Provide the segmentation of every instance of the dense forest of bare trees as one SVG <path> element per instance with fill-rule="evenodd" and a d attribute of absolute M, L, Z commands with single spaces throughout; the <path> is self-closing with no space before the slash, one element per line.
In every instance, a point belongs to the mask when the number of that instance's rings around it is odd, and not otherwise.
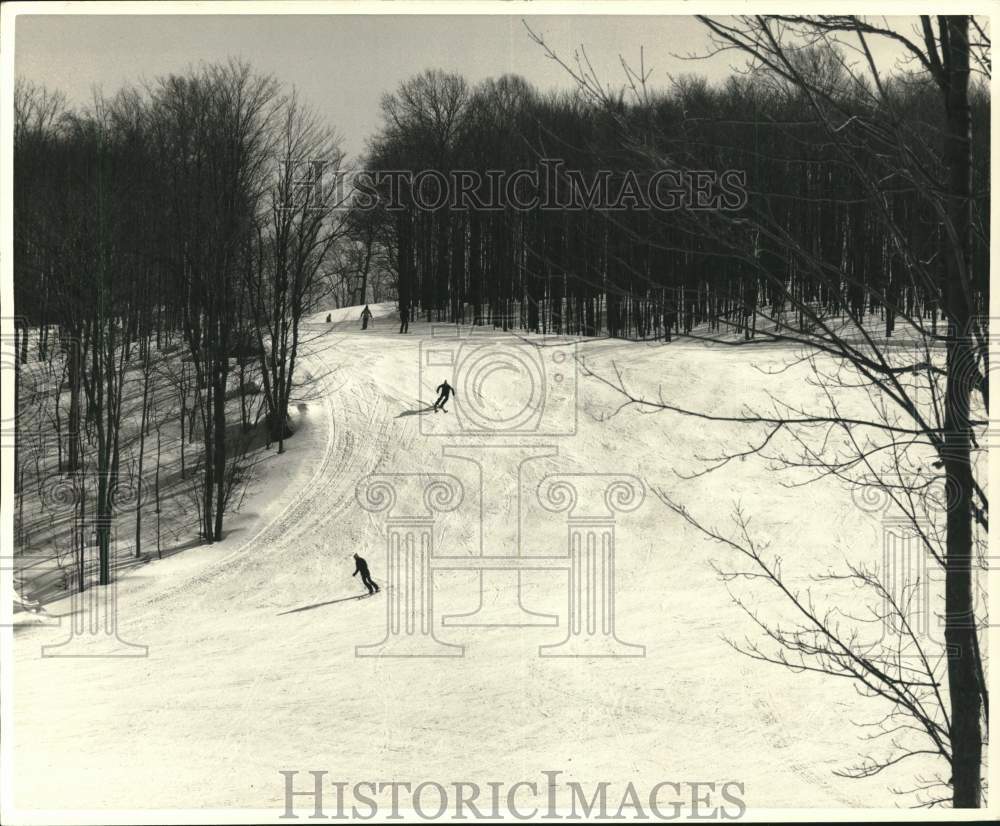
<path fill-rule="evenodd" d="M 78 519 L 89 509 L 96 520 L 103 584 L 111 577 L 109 540 L 122 500 L 135 505 L 135 554 L 139 554 L 142 500 L 159 493 L 163 427 L 176 421 L 170 435 L 205 542 L 223 538 L 225 515 L 246 479 L 247 452 L 262 419 L 266 441 L 280 444 L 289 434 L 287 411 L 295 383 L 301 321 L 314 300 L 339 227 L 332 205 L 295 186 L 299 158 L 321 157 L 336 165 L 341 155 L 332 132 L 292 93 L 241 63 L 229 62 L 163 78 L 145 89 L 128 88 L 74 112 L 53 92 L 22 81 L 17 87 L 15 134 L 15 279 L 19 359 L 24 365 L 48 364 L 53 382 L 32 392 L 49 400 L 44 414 L 55 423 L 55 449 L 33 459 L 43 474 L 72 474 Z M 49 423 L 18 415 L 19 444 Z M 155 461 L 155 485 L 146 480 Z M 158 456 L 145 462 L 155 442 Z"/>
<path fill-rule="evenodd" d="M 930 564 L 944 573 L 941 614 L 946 646 L 932 645 L 908 624 L 906 604 L 892 602 L 886 572 L 863 566 L 821 576 L 831 594 L 844 581 L 889 604 L 872 619 L 904 630 L 900 638 L 859 655 L 851 634 L 783 581 L 780 563 L 764 554 L 739 510 L 735 538 L 709 526 L 667 495 L 663 500 L 684 518 L 752 563 L 750 571 L 722 576 L 768 581 L 789 599 L 800 623 L 786 628 L 745 607 L 772 647 L 752 641 L 737 648 L 768 663 L 852 679 L 863 694 L 890 704 L 871 736 L 888 746 L 847 771 L 851 776 L 870 777 L 918 753 L 939 755 L 948 773 L 920 780 L 912 790 L 922 805 L 979 806 L 989 701 L 981 635 L 989 622 L 976 591 L 985 570 L 988 501 L 984 483 L 988 412 L 990 39 L 982 24 L 966 16 L 922 18 L 912 34 L 854 16 L 703 18 L 717 50 L 744 54 L 750 70 L 713 87 L 695 77 L 680 78 L 668 91 L 652 91 L 645 66 L 624 62 L 620 92 L 595 73 L 584 51 L 564 57 L 529 29 L 538 46 L 577 82 L 575 94 L 543 94 L 513 75 L 470 88 L 463 78 L 431 70 L 409 80 L 383 99 L 384 128 L 372 143 L 373 168 L 435 170 L 453 186 L 472 170 L 470 193 L 489 209 L 428 208 L 427 175 L 410 181 L 385 214 L 383 236 L 396 266 L 403 331 L 410 315 L 534 332 L 669 341 L 680 334 L 727 345 L 778 343 L 801 348 L 828 403 L 814 409 L 776 399 L 774 409 L 726 417 L 688 407 L 668 389 L 652 400 L 632 393 L 621 373 L 591 376 L 611 385 L 631 404 L 758 430 L 747 446 L 714 458 L 704 472 L 756 455 L 788 470 L 809 470 L 886 501 L 917 535 Z M 522 208 L 508 190 L 497 205 L 497 171 L 513 178 L 525 169 L 549 207 Z M 872 57 L 879 40 L 901 48 L 906 71 L 890 71 Z M 849 416 L 843 398 L 860 391 L 870 400 L 868 415 Z M 726 202 L 725 173 L 735 173 L 747 196 Z M 553 193 L 560 185 L 585 197 L 562 205 Z M 669 182 L 650 209 L 650 181 Z M 922 733 L 916 741 L 898 738 L 900 729 Z"/>
<path fill-rule="evenodd" d="M 747 172 L 750 194 L 743 211 L 681 209 L 663 221 L 704 263 L 694 310 L 697 337 L 716 344 L 780 343 L 798 348 L 792 362 L 808 363 L 820 402 L 773 398 L 771 408 L 729 415 L 691 408 L 680 393 L 663 390 L 655 399 L 633 393 L 620 369 L 599 378 L 618 390 L 627 404 L 700 419 L 747 431 L 737 447 L 725 446 L 699 473 L 710 473 L 751 457 L 762 457 L 777 471 L 841 481 L 853 490 L 864 509 L 877 500 L 883 513 L 909 527 L 929 571 L 940 571 L 942 587 L 932 589 L 943 640 L 913 625 L 912 601 L 934 573 L 916 577 L 900 594 L 892 583 L 894 561 L 852 563 L 814 575 L 819 591 L 798 589 L 782 572 L 782 550 L 771 551 L 751 527 L 752 516 L 736 505 L 733 532 L 713 526 L 715 515 L 696 515 L 675 497 L 660 491 L 665 504 L 713 540 L 735 552 L 741 561 L 719 569 L 726 582 L 764 583 L 782 595 L 791 617 L 764 617 L 743 594 L 733 594 L 762 634 L 732 645 L 750 657 L 798 672 L 809 671 L 852 681 L 860 693 L 883 705 L 884 714 L 866 724 L 864 738 L 880 748 L 844 771 L 850 777 L 871 777 L 917 755 L 936 755 L 946 767 L 903 788 L 923 806 L 979 807 L 983 802 L 989 709 L 988 664 L 981 638 L 990 626 L 986 598 L 988 511 L 985 458 L 989 442 L 989 118 L 990 38 L 981 22 L 967 16 L 922 17 L 910 32 L 857 16 L 703 18 L 715 50 L 743 54 L 752 70 L 707 106 L 703 95 L 681 97 L 680 118 L 687 132 L 626 115 L 585 59 L 569 62 L 534 38 L 572 76 L 595 111 L 610 113 L 637 164 L 699 169 L 708 150 L 718 163 L 739 163 Z M 890 73 L 873 58 L 878 43 L 899 46 L 909 67 L 905 75 Z M 639 112 L 649 105 L 645 70 L 624 65 Z M 844 610 L 845 585 L 870 599 L 868 616 Z M 880 624 L 893 632 L 872 646 L 857 643 L 865 624 Z M 634 232 L 634 240 L 657 239 L 655 232 Z"/>
<path fill-rule="evenodd" d="M 974 606 L 975 572 L 983 567 L 989 503 L 983 480 L 988 393 L 990 64 L 988 34 L 969 16 L 922 18 L 920 33 L 909 37 L 853 16 L 704 18 L 718 48 L 742 53 L 751 69 L 715 86 L 688 75 L 655 92 L 645 67 L 624 62 L 620 92 L 596 75 L 584 52 L 566 59 L 529 30 L 538 46 L 576 81 L 575 91 L 549 94 L 510 74 L 472 86 L 460 76 L 429 69 L 382 98 L 382 128 L 370 139 L 366 167 L 411 173 L 392 195 L 378 182 L 374 203 L 342 189 L 303 188 L 299 162 L 321 158 L 329 181 L 344 161 L 333 133 L 295 95 L 241 63 L 206 66 L 70 110 L 56 93 L 19 83 L 15 115 L 15 284 L 19 361 L 47 365 L 47 383 L 29 389 L 19 377 L 17 484 L 24 488 L 25 470 L 73 479 L 76 517 L 96 516 L 102 584 L 111 579 L 111 530 L 124 501 L 135 515 L 135 554 L 139 553 L 144 502 L 160 514 L 161 469 L 184 480 L 203 541 L 222 540 L 225 518 L 248 474 L 255 437 L 283 447 L 301 354 L 302 320 L 323 292 L 346 304 L 395 299 L 404 333 L 412 320 L 471 323 L 524 332 L 668 342 L 684 335 L 734 347 L 776 342 L 804 349 L 827 407 L 804 409 L 791 402 L 728 417 L 686 407 L 683 398 L 635 395 L 622 374 L 598 376 L 633 404 L 754 430 L 749 446 L 715 457 L 706 473 L 752 455 L 883 495 L 910 521 L 928 558 L 943 571 L 945 645 L 933 651 L 909 628 L 905 649 L 857 652 L 850 639 L 787 585 L 740 515 L 735 538 L 709 526 L 667 495 L 666 505 L 753 564 L 740 575 L 767 581 L 789 598 L 801 625 L 781 629 L 750 611 L 772 647 L 747 646 L 746 654 L 783 666 L 847 678 L 892 707 L 880 732 L 893 746 L 853 770 L 868 777 L 914 754 L 934 753 L 949 769 L 923 786 L 928 806 L 946 800 L 963 807 L 980 805 L 989 700 L 981 634 L 987 620 Z M 910 61 L 906 72 L 886 72 L 871 55 L 875 39 L 891 39 Z M 433 204 L 423 187 L 449 181 L 480 207 Z M 886 584 L 868 569 L 856 568 L 829 581 L 848 580 L 883 597 Z M 545 205 L 519 206 L 517 185 L 497 197 L 501 179 L 539 188 Z M 869 414 L 845 413 L 840 400 L 860 392 L 871 402 Z M 55 444 L 25 449 L 38 428 L 54 434 Z M 918 744 L 896 741 L 897 726 L 920 734 Z M 35 420 L 21 414 L 30 389 Z"/>
<path fill-rule="evenodd" d="M 480 321 L 527 330 L 664 340 L 707 323 L 752 337 L 758 324 L 777 323 L 806 302 L 831 317 L 878 318 L 889 336 L 901 317 L 941 318 L 942 260 L 935 254 L 943 227 L 931 204 L 903 184 L 888 192 L 886 222 L 863 182 L 885 173 L 885 157 L 861 152 L 851 162 L 829 141 L 805 91 L 769 72 L 734 78 L 715 88 L 694 77 L 681 79 L 669 92 L 603 96 L 599 106 L 581 94 L 543 94 L 512 75 L 471 88 L 459 77 L 430 70 L 410 80 L 383 100 L 384 128 L 372 143 L 373 169 L 437 170 L 454 180 L 462 169 L 479 175 L 472 194 L 487 205 L 496 194 L 488 172 L 527 170 L 550 191 L 578 185 L 610 208 L 517 209 L 509 204 L 489 209 L 421 209 L 413 192 L 403 192 L 403 208 L 385 213 L 386 237 L 397 265 L 400 307 L 439 321 Z M 681 215 L 684 198 L 695 199 L 698 171 L 739 172 L 753 204 L 766 204 L 779 237 L 730 221 L 716 232 Z M 933 153 L 933 136 L 942 134 L 946 118 L 929 77 L 885 80 L 892 108 L 874 112 L 877 118 L 902 118 L 924 153 Z M 830 88 L 847 118 L 871 114 L 871 104 L 828 50 L 817 49 L 799 57 L 811 77 Z M 988 212 L 985 193 L 978 192 L 973 204 L 976 311 L 985 311 Z M 988 160 L 989 97 L 981 84 L 970 91 L 976 177 L 981 180 Z M 659 169 L 675 174 L 659 178 L 659 199 L 674 209 L 645 209 L 635 196 Z M 840 274 L 839 282 L 818 275 L 784 251 L 791 245 L 808 251 L 825 267 Z M 920 262 L 917 273 L 897 250 L 890 227 L 912 239 L 912 262 Z M 865 136 L 852 137 L 860 149 Z"/>

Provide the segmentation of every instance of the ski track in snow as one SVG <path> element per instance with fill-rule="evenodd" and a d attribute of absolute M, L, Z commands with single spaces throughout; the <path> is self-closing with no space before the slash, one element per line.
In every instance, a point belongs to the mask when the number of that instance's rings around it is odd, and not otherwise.
<path fill-rule="evenodd" d="M 413 767 L 428 765 L 439 782 L 525 768 L 523 779 L 541 779 L 540 769 L 581 769 L 577 779 L 746 780 L 750 805 L 860 805 L 874 789 L 880 803 L 893 800 L 881 788 L 836 778 L 829 771 L 832 759 L 846 765 L 857 752 L 855 734 L 842 720 L 825 723 L 818 739 L 829 747 L 815 767 L 803 735 L 802 709 L 780 693 L 794 687 L 795 675 L 770 683 L 781 671 L 766 671 L 735 654 L 715 665 L 705 660 L 718 634 L 712 606 L 725 604 L 724 590 L 710 574 L 699 574 L 709 607 L 653 595 L 636 598 L 632 612 L 659 626 L 696 617 L 703 625 L 662 638 L 646 660 L 610 664 L 536 659 L 533 646 L 511 635 L 515 648 L 485 658 L 411 663 L 353 657 L 353 644 L 373 641 L 386 612 L 378 599 L 280 617 L 324 592 L 330 601 L 350 594 L 310 580 L 310 570 L 359 588 L 343 569 L 356 544 L 377 561 L 382 554 L 372 515 L 358 515 L 354 486 L 370 472 L 417 470 L 441 449 L 418 438 L 419 415 L 398 419 L 396 413 L 412 403 L 409 374 L 387 378 L 364 359 L 377 353 L 389 365 L 416 348 L 416 338 L 362 340 L 348 335 L 333 358 L 348 362 L 342 385 L 308 408 L 308 423 L 322 438 L 322 453 L 301 452 L 295 461 L 318 465 L 276 494 L 285 505 L 236 547 L 166 586 L 150 585 L 122 610 L 122 637 L 142 642 L 169 627 L 182 637 L 151 649 L 149 662 L 77 664 L 82 690 L 66 695 L 57 684 L 79 675 L 70 661 L 41 660 L 36 645 L 51 629 L 27 629 L 16 641 L 17 667 L 25 676 L 15 683 L 20 716 L 16 733 L 22 783 L 18 805 L 47 805 L 49 780 L 42 771 L 72 772 L 55 798 L 64 806 L 84 795 L 87 807 L 159 805 L 255 807 L 280 804 L 282 789 L 277 768 L 357 770 L 368 774 L 343 780 L 413 779 Z M 129 763 L 137 753 L 160 760 L 159 769 L 179 776 L 159 779 L 164 789 L 98 788 L 102 758 Z M 696 555 L 681 553 L 669 574 L 684 578 L 707 567 Z M 141 675 L 167 681 L 176 673 L 177 682 L 162 699 Z M 96 696 L 111 704 L 92 724 L 86 719 Z M 185 728 L 202 720 L 216 728 L 200 737 Z M 220 776 L 200 777 L 203 766 L 226 766 Z M 287 734 L 300 718 L 318 730 Z M 658 530 L 667 512 L 653 510 L 646 516 Z M 337 742 L 328 754 L 308 737 Z M 42 703 L 56 703 L 56 721 L 49 721 Z M 679 375 L 700 372 L 678 358 Z M 187 715 L 185 691 L 200 692 Z M 707 675 L 720 681 L 716 687 L 702 685 Z M 183 628 L 201 622 L 188 640 Z M 217 679 L 224 684 L 213 695 L 210 684 Z M 716 767 L 727 776 L 704 776 Z M 656 506 L 648 492 L 646 510 Z"/>
<path fill-rule="evenodd" d="M 233 551 L 213 563 L 209 569 L 167 589 L 147 600 L 146 607 L 151 608 L 193 588 L 208 585 L 222 577 L 241 576 L 261 563 L 255 554 L 267 554 L 268 568 L 279 557 L 294 548 L 302 536 L 317 532 L 353 501 L 355 480 L 375 470 L 388 439 L 389 418 L 385 401 L 370 384 L 342 387 L 342 393 L 326 395 L 322 400 L 327 432 L 322 458 L 316 471 L 281 513 Z M 155 619 L 155 612 L 146 611 L 135 619 L 140 622 L 145 619 Z M 361 438 L 346 426 L 349 421 L 365 435 Z M 261 606 L 269 607 L 274 604 L 264 601 Z"/>

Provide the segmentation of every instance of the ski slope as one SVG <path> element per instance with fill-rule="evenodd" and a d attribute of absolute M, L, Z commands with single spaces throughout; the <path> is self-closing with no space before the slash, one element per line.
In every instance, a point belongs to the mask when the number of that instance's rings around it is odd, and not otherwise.
<path fill-rule="evenodd" d="M 283 770 L 328 770 L 330 781 L 542 782 L 546 769 L 578 783 L 649 786 L 664 781 L 741 782 L 750 807 L 897 806 L 887 787 L 919 766 L 863 782 L 833 775 L 867 749 L 853 721 L 875 720 L 887 709 L 858 697 L 847 682 L 788 672 L 738 655 L 726 642 L 755 632 L 709 563 L 741 567 L 731 552 L 707 540 L 664 506 L 654 493 L 660 488 L 714 527 L 727 530 L 733 505 L 739 500 L 792 574 L 822 571 L 849 553 L 878 557 L 880 527 L 833 481 L 789 490 L 763 461 L 748 460 L 688 481 L 679 476 L 705 466 L 698 458 L 746 445 L 754 436 L 692 418 L 625 407 L 614 390 L 577 370 L 573 399 L 575 433 L 510 437 L 462 433 L 454 403 L 448 415 L 422 412 L 443 378 L 462 388 L 443 367 L 420 366 L 432 330 L 413 322 L 410 336 L 397 336 L 389 313 L 375 307 L 376 325 L 362 333 L 355 308 L 326 325 L 324 312 L 310 320 L 311 353 L 303 362 L 319 383 L 299 410 L 299 426 L 284 455 L 269 459 L 222 543 L 193 549 L 131 571 L 117 584 L 118 635 L 125 642 L 149 647 L 146 657 L 86 658 L 42 657 L 41 647 L 66 638 L 70 599 L 46 607 L 63 624 L 27 624 L 14 635 L 14 803 L 19 809 L 227 808 L 284 810 Z M 472 499 L 436 521 L 437 551 L 455 555 L 508 552 L 513 519 L 527 553 L 565 553 L 566 516 L 541 510 L 532 494 L 542 476 L 551 473 L 634 474 L 646 484 L 644 504 L 617 517 L 617 633 L 621 640 L 645 646 L 644 658 L 541 658 L 537 647 L 561 640 L 566 624 L 566 574 L 549 571 L 524 573 L 521 598 L 530 611 L 558 616 L 559 626 L 481 627 L 442 623 L 442 617 L 472 613 L 479 603 L 479 576 L 473 571 L 444 571 L 433 576 L 438 639 L 464 648 L 464 657 L 398 659 L 355 656 L 355 647 L 378 642 L 386 633 L 386 594 L 363 600 L 351 554 L 367 557 L 375 580 L 385 583 L 385 513 L 366 512 L 355 499 L 356 486 L 370 474 L 452 473 L 474 493 L 476 466 L 442 449 L 502 443 L 554 447 L 558 453 L 527 463 L 519 512 L 516 490 L 488 491 L 506 458 L 485 461 L 480 516 Z M 607 375 L 617 362 L 633 388 L 677 400 L 696 410 L 737 412 L 744 401 L 766 402 L 765 391 L 806 403 L 802 370 L 791 369 L 748 386 L 747 352 L 682 341 L 665 346 L 601 340 L 579 343 L 577 351 L 591 370 Z M 477 405 L 500 416 L 530 397 L 512 369 L 498 369 L 477 386 Z M 483 599 L 488 606 L 510 606 L 516 576 L 490 578 Z M 752 359 L 764 366 L 783 366 L 793 354 L 771 346 L 753 351 Z M 754 593 L 752 605 L 763 613 L 783 610 L 772 594 Z M 490 330 L 481 339 L 502 348 L 519 340 Z"/>

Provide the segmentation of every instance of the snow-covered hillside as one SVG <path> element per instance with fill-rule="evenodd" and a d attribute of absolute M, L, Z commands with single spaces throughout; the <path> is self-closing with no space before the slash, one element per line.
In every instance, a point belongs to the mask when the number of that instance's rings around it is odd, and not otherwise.
<path fill-rule="evenodd" d="M 744 447 L 754 436 L 730 426 L 634 407 L 580 366 L 606 376 L 627 361 L 626 380 L 634 391 L 680 400 L 691 409 L 737 413 L 742 403 L 766 403 L 768 393 L 807 404 L 820 393 L 804 383 L 804 365 L 747 384 L 749 352 L 681 341 L 668 345 L 528 340 L 486 330 L 464 339 L 452 328 L 412 323 L 410 335 L 398 336 L 387 305 L 373 307 L 376 325 L 362 333 L 356 307 L 312 317 L 307 368 L 322 384 L 301 409 L 301 422 L 284 455 L 270 458 L 223 541 L 127 571 L 116 585 L 119 639 L 148 648 L 148 656 L 108 658 L 42 657 L 42 648 L 69 635 L 70 597 L 46 607 L 63 624 L 20 627 L 15 638 L 13 751 L 15 804 L 20 808 L 236 807 L 282 811 L 285 770 L 328 770 L 330 781 L 542 782 L 544 770 L 581 783 L 740 782 L 749 807 L 895 806 L 888 776 L 860 782 L 833 775 L 866 748 L 853 721 L 877 718 L 883 710 L 843 681 L 781 670 L 736 654 L 725 640 L 756 634 L 709 563 L 739 569 L 741 561 L 694 530 L 660 501 L 660 490 L 709 524 L 728 530 L 736 501 L 754 516 L 753 527 L 800 582 L 849 556 L 879 558 L 881 527 L 834 481 L 791 489 L 759 459 L 733 463 L 717 473 L 682 479 L 724 448 Z M 636 476 L 645 488 L 641 506 L 616 514 L 616 636 L 644 649 L 644 657 L 539 657 L 539 647 L 558 643 L 567 635 L 567 573 L 556 568 L 522 571 L 435 570 L 433 577 L 434 631 L 439 641 L 464 648 L 464 657 L 356 657 L 356 648 L 382 641 L 399 594 L 361 599 L 352 554 L 368 558 L 375 580 L 385 585 L 387 515 L 360 507 L 356 488 L 372 474 L 397 475 L 397 507 L 413 505 L 401 487 L 447 473 L 462 484 L 463 502 L 434 516 L 435 554 L 467 560 L 487 556 L 566 554 L 567 514 L 542 508 L 537 487 L 550 474 Z M 446 415 L 427 410 L 443 378 L 459 392 Z M 786 365 L 793 353 L 767 346 L 751 356 L 763 367 Z M 784 609 L 773 593 L 747 591 L 756 610 L 776 616 Z M 538 624 L 476 626 L 481 597 L 480 619 Z M 514 431 L 489 431 L 488 421 L 515 422 Z M 485 363 L 469 357 L 476 347 L 493 348 Z M 102 639 L 84 634 L 78 654 Z M 541 399 L 546 408 L 518 418 Z"/>

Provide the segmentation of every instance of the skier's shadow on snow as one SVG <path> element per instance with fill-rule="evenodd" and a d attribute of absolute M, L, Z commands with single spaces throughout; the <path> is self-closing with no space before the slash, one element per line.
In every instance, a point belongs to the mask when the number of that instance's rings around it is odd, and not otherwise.
<path fill-rule="evenodd" d="M 338 603 L 366 598 L 373 595 L 366 593 L 337 599 L 310 605 L 294 609 L 279 613 L 278 616 L 301 612 Z"/>
<path fill-rule="evenodd" d="M 433 405 L 427 406 L 426 407 L 402 411 L 396 418 L 399 418 L 417 415 L 422 415 L 434 411 Z"/>

